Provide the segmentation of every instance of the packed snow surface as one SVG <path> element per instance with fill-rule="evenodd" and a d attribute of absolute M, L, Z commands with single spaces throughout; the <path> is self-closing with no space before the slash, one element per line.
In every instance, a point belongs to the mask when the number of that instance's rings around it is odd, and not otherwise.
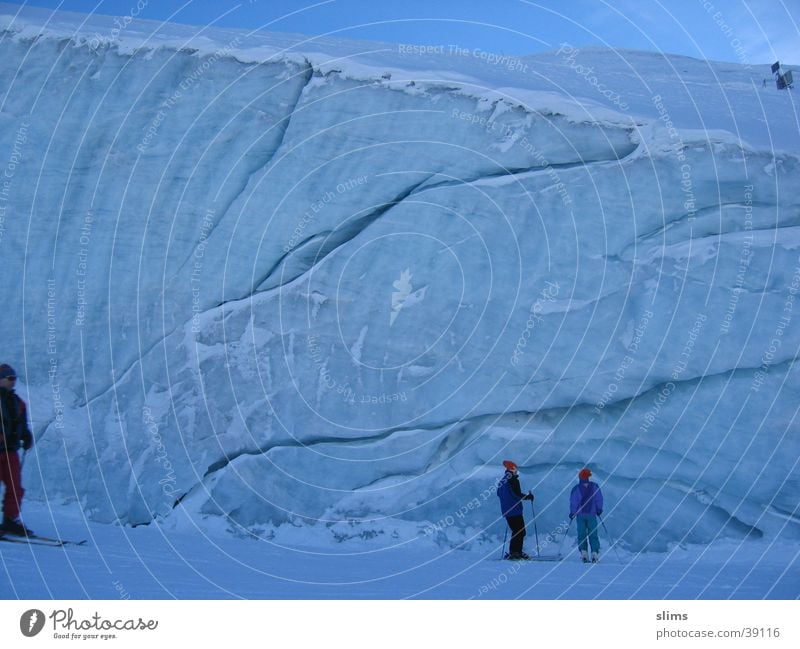
<path fill-rule="evenodd" d="M 501 562 L 499 543 L 471 550 L 444 549 L 429 539 L 407 546 L 376 548 L 367 541 L 352 544 L 346 550 L 305 545 L 299 528 L 286 536 L 292 548 L 261 539 L 238 539 L 219 529 L 197 528 L 179 512 L 165 529 L 161 524 L 132 528 L 89 523 L 72 507 L 57 506 L 56 512 L 35 504 L 31 509 L 43 532 L 88 541 L 88 545 L 57 548 L 14 545 L 0 542 L 0 559 L 8 580 L 0 579 L 0 599 L 37 599 L 470 599 L 480 601 L 494 599 L 797 599 L 798 554 L 796 545 L 781 541 L 720 541 L 702 546 L 672 547 L 667 552 L 631 554 L 620 548 L 607 549 L 599 564 L 581 564 L 573 541 L 562 544 L 565 557 L 561 562 Z M 542 547 L 543 557 L 554 549 Z"/>
<path fill-rule="evenodd" d="M 738 561 L 797 543 L 800 441 L 797 434 L 800 256 L 800 124 L 794 93 L 761 84 L 769 66 L 746 66 L 649 53 L 560 47 L 558 51 L 519 59 L 494 59 L 477 51 L 423 54 L 393 45 L 132 22 L 119 29 L 108 19 L 0 6 L 0 249 L 6 274 L 3 360 L 17 367 L 38 441 L 24 468 L 29 501 L 77 504 L 94 523 L 192 525 L 217 529 L 266 540 L 281 561 L 297 545 L 335 554 L 393 548 L 385 557 L 418 570 L 431 545 L 479 554 L 504 531 L 494 490 L 503 458 L 518 462 L 524 489 L 534 490 L 539 534 L 557 536 L 567 522 L 568 494 L 579 468 L 590 465 L 606 496 L 606 517 L 625 552 L 675 550 L 687 566 L 706 561 L 705 544 L 730 548 Z M 798 571 L 794 554 L 779 561 L 775 588 L 741 586 L 732 596 L 790 594 L 780 570 Z M 217 572 L 201 596 L 269 596 L 225 581 Z M 547 566 L 532 566 L 547 596 L 562 596 Z M 193 594 L 157 580 L 141 588 L 148 596 Z M 281 574 L 284 596 L 302 595 L 306 577 Z M 420 582 L 411 580 L 378 596 L 420 596 Z M 678 592 L 665 583 L 644 594 L 703 596 L 703 586 Z M 54 596 L 79 596 L 81 586 L 67 577 Z M 171 538 L 135 528 L 136 538 L 158 546 Z M 660 557 L 636 558 L 643 570 L 661 571 Z M 97 532 L 99 547 L 130 527 Z M 628 568 L 600 566 L 614 585 Z M 535 596 L 529 582 L 500 596 Z M 741 569 L 713 552 L 722 573 Z M 429 584 L 440 596 L 454 593 L 435 579 Z M 463 561 L 456 551 L 439 561 Z"/>

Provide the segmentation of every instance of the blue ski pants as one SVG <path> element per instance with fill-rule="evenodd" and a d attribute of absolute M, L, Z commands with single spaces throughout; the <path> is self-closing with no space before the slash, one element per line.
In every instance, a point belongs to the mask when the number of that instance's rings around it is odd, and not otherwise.
<path fill-rule="evenodd" d="M 588 515 L 576 515 L 577 523 L 579 550 L 587 552 L 590 545 L 592 552 L 599 552 L 600 546 L 598 534 L 598 520 L 596 516 Z"/>

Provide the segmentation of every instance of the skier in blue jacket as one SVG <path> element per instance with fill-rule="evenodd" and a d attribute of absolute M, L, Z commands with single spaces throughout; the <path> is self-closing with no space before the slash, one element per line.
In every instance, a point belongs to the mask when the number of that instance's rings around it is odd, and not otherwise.
<path fill-rule="evenodd" d="M 523 512 L 522 500 L 534 501 L 533 493 L 523 494 L 521 490 L 517 465 L 509 460 L 505 460 L 503 464 L 506 470 L 497 487 L 497 494 L 500 500 L 502 514 L 506 519 L 512 534 L 510 543 L 509 552 L 506 558 L 510 560 L 526 560 L 531 558 L 523 550 L 523 544 L 526 533 Z"/>
<path fill-rule="evenodd" d="M 585 468 L 578 473 L 579 483 L 572 489 L 570 497 L 570 519 L 577 517 L 578 538 L 582 561 L 587 564 L 589 560 L 588 550 L 590 545 L 592 551 L 591 562 L 596 563 L 599 559 L 598 517 L 603 513 L 603 498 L 601 489 L 596 483 L 589 480 L 592 475 L 591 469 Z"/>

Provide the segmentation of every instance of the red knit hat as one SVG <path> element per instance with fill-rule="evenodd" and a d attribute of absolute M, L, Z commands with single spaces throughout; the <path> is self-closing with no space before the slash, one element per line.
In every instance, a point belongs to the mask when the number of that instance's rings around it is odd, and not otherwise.
<path fill-rule="evenodd" d="M 591 470 L 587 468 L 584 468 L 579 472 L 578 476 L 580 480 L 588 480 L 592 475 L 592 474 Z"/>
<path fill-rule="evenodd" d="M 504 460 L 503 462 L 503 466 L 508 470 L 514 472 L 518 471 L 517 465 L 512 461 L 508 460 Z"/>

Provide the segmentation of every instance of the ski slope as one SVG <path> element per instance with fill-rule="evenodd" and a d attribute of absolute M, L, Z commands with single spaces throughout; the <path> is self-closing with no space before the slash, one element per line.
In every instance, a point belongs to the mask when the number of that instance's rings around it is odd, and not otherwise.
<path fill-rule="evenodd" d="M 798 595 L 796 582 L 800 560 L 795 543 L 757 541 L 745 545 L 723 541 L 709 546 L 676 547 L 665 553 L 631 554 L 609 550 L 598 565 L 580 564 L 573 539 L 562 546 L 567 557 L 560 563 L 511 562 L 499 560 L 499 545 L 472 551 L 444 550 L 433 542 L 377 550 L 366 542 L 344 551 L 299 543 L 290 549 L 264 540 L 238 539 L 222 530 L 192 529 L 191 521 L 183 521 L 176 530 L 154 525 L 134 528 L 87 523 L 76 508 L 58 508 L 54 514 L 37 505 L 30 511 L 42 525 L 40 532 L 57 530 L 63 537 L 88 538 L 90 546 L 53 548 L 0 544 L 0 559 L 9 580 L 0 580 L 0 597 L 4 599 L 273 599 L 582 599 L 795 599 Z"/>

